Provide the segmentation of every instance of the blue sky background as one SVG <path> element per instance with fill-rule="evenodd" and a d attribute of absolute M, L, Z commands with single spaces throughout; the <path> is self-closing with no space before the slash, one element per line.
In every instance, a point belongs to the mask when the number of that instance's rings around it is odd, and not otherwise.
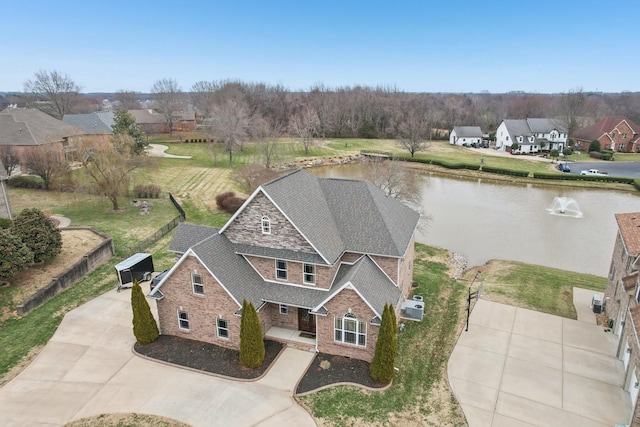
<path fill-rule="evenodd" d="M 587 91 L 619 92 L 640 90 L 639 26 L 640 0 L 499 0 L 475 1 L 450 0 L 396 1 L 279 1 L 275 0 L 229 1 L 119 1 L 36 1 L 4 3 L 0 42 L 0 91 L 22 91 L 24 82 L 38 70 L 67 72 L 86 92 L 128 90 L 147 92 L 158 78 L 174 78 L 185 92 L 197 81 L 229 79 L 282 85 L 291 90 L 307 90 L 318 83 L 330 88 L 355 85 L 390 86 L 406 92 L 492 92 L 524 91 L 541 93 L 562 92 L 580 87 Z"/>

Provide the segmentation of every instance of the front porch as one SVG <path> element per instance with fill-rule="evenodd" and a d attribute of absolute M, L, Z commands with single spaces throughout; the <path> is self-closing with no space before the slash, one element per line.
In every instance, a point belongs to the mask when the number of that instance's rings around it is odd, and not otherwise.
<path fill-rule="evenodd" d="M 315 351 L 316 343 L 316 337 L 312 337 L 312 335 L 303 331 L 271 326 L 266 332 L 265 337 L 273 340 L 283 342 L 296 348 Z"/>

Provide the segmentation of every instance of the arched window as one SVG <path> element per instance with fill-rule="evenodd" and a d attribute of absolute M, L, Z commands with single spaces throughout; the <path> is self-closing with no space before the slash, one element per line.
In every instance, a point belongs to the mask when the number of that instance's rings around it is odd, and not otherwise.
<path fill-rule="evenodd" d="M 270 234 L 271 230 L 270 224 L 270 220 L 268 216 L 262 216 L 261 225 L 262 230 L 262 234 Z"/>
<path fill-rule="evenodd" d="M 356 316 L 351 313 L 347 313 L 342 317 L 334 317 L 334 341 L 366 347 L 366 323 L 358 320 Z"/>

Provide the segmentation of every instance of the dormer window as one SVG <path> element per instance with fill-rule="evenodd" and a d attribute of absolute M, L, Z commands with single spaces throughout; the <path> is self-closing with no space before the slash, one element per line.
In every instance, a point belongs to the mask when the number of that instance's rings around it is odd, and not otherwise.
<path fill-rule="evenodd" d="M 261 223 L 262 234 L 270 234 L 271 232 L 270 220 L 268 216 L 262 216 Z"/>

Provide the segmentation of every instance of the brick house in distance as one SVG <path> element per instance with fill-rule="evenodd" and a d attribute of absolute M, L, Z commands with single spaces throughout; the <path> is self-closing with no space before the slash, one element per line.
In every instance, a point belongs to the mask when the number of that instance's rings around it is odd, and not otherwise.
<path fill-rule="evenodd" d="M 419 214 L 366 181 L 318 178 L 302 169 L 280 177 L 259 187 L 221 229 L 180 223 L 169 249 L 182 256 L 148 296 L 156 299 L 161 333 L 207 342 L 238 350 L 242 302 L 246 299 L 256 307 L 264 335 L 288 342 L 287 336 L 297 338 L 302 334 L 308 346 L 320 352 L 346 356 L 368 361 L 372 360 L 384 305 L 390 302 L 398 314 L 411 289 L 415 232 Z"/>
<path fill-rule="evenodd" d="M 609 116 L 591 125 L 575 131 L 572 137 L 582 151 L 588 151 L 590 144 L 593 140 L 598 140 L 602 149 L 609 149 L 620 152 L 625 152 L 634 153 L 639 152 L 640 146 L 640 126 L 623 116 Z"/>
<path fill-rule="evenodd" d="M 640 262 L 640 212 L 624 213 L 614 215 L 618 225 L 618 231 L 613 251 L 608 280 L 608 285 L 605 291 L 605 312 L 609 320 L 613 332 L 619 340 L 616 356 L 623 362 L 625 373 L 624 390 L 630 393 L 632 412 L 629 425 L 634 426 L 640 426 L 640 410 L 638 399 L 640 388 L 640 326 L 640 284 L 639 280 Z"/>

